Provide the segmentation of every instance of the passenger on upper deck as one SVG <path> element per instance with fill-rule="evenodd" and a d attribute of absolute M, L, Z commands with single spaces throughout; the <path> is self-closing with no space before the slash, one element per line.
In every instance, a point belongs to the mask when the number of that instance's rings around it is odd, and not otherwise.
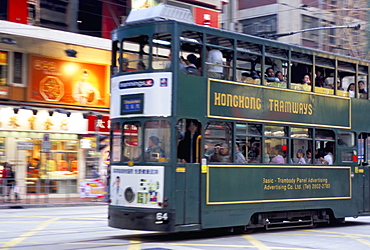
<path fill-rule="evenodd" d="M 310 76 L 307 74 L 306 73 L 303 77 L 302 81 L 300 82 L 303 84 L 311 85 L 311 83 Z"/>
<path fill-rule="evenodd" d="M 325 147 L 324 150 L 325 156 L 320 158 L 322 162 L 322 164 L 331 165 L 333 165 L 333 155 L 331 151 L 332 151 L 332 148 L 328 147 Z"/>
<path fill-rule="evenodd" d="M 279 82 L 279 79 L 276 77 L 275 76 L 274 69 L 271 67 L 270 67 L 266 69 L 266 75 L 265 80 L 268 82 Z"/>
<path fill-rule="evenodd" d="M 355 96 L 355 85 L 356 84 L 352 83 L 348 86 L 347 90 L 349 93 L 349 97 L 354 98 Z"/>
<path fill-rule="evenodd" d="M 312 164 L 312 154 L 311 149 L 307 149 L 309 150 L 306 150 L 306 156 L 307 158 L 306 163 L 308 164 Z"/>
<path fill-rule="evenodd" d="M 187 60 L 184 62 L 188 65 L 184 67 L 186 68 L 185 69 L 187 74 L 192 75 L 200 76 L 200 72 L 197 68 L 195 64 L 197 62 L 197 58 L 194 54 L 190 54 L 187 56 Z"/>
<path fill-rule="evenodd" d="M 143 61 L 139 61 L 137 64 L 137 70 L 145 70 L 146 68 L 146 66 Z"/>
<path fill-rule="evenodd" d="M 220 79 L 223 79 L 223 55 L 221 51 L 215 48 L 210 48 L 212 49 L 208 52 L 207 59 L 208 64 L 209 62 L 208 69 L 208 77 Z M 212 38 L 211 40 L 211 44 L 218 45 L 218 39 L 216 38 Z"/>
<path fill-rule="evenodd" d="M 358 83 L 358 85 L 359 93 L 363 94 L 367 94 L 367 90 L 366 92 L 365 87 L 364 81 L 360 80 Z"/>
<path fill-rule="evenodd" d="M 320 70 L 316 70 L 315 85 L 317 87 L 324 87 L 325 83 L 325 78 L 322 74 L 322 71 Z"/>
<path fill-rule="evenodd" d="M 280 83 L 286 83 L 286 80 L 285 80 L 282 72 L 281 71 L 277 71 L 275 74 L 275 77 L 278 78 Z"/>
<path fill-rule="evenodd" d="M 343 86 L 342 88 L 342 83 L 340 79 L 338 79 L 337 82 L 337 90 L 345 91 L 344 90 Z"/>
<path fill-rule="evenodd" d="M 291 67 L 291 82 L 294 83 L 300 83 L 302 79 L 302 75 L 303 76 L 309 73 L 307 66 L 303 65 L 305 64 L 300 64 L 297 62 L 293 62 L 293 65 Z"/>

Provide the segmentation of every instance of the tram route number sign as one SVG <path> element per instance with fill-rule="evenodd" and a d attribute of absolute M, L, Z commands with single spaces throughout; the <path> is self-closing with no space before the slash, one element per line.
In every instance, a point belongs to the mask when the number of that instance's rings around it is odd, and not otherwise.
<path fill-rule="evenodd" d="M 34 143 L 32 142 L 23 142 L 19 141 L 18 143 L 17 141 L 17 150 L 33 150 L 34 148 Z"/>

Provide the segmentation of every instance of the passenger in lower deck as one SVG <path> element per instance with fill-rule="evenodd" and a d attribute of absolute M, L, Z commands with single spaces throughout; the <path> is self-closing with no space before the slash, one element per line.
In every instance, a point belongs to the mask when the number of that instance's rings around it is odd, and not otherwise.
<path fill-rule="evenodd" d="M 196 149 L 197 139 L 199 135 L 199 124 L 197 120 L 191 120 L 187 122 L 187 123 L 185 135 L 183 140 L 181 140 L 178 146 L 178 153 L 177 157 L 179 158 L 182 163 L 195 163 L 196 161 Z"/>
<path fill-rule="evenodd" d="M 282 157 L 283 153 L 282 146 L 280 145 L 276 145 L 275 147 L 271 148 L 271 154 L 269 155 L 275 156 L 271 159 L 270 164 L 285 164 L 285 160 L 283 156 Z"/>
<path fill-rule="evenodd" d="M 297 154 L 298 161 L 297 164 L 307 164 L 305 159 L 304 158 L 304 153 L 302 149 L 298 149 Z"/>
<path fill-rule="evenodd" d="M 147 161 L 152 161 L 157 160 L 160 158 L 164 158 L 165 156 L 165 154 L 163 150 L 159 145 L 159 138 L 156 136 L 151 136 L 150 138 L 149 136 L 148 146 L 145 152 L 145 157 Z"/>
<path fill-rule="evenodd" d="M 235 148 L 235 162 L 238 163 L 246 163 L 246 160 L 244 156 L 240 150 L 239 149 L 240 146 L 239 143 L 236 143 Z"/>

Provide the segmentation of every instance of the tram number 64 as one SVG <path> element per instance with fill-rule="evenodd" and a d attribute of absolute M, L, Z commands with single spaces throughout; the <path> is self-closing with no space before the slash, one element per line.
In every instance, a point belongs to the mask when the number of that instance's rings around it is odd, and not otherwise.
<path fill-rule="evenodd" d="M 166 213 L 157 213 L 156 216 L 156 220 L 159 221 L 163 221 L 168 220 L 168 214 Z"/>

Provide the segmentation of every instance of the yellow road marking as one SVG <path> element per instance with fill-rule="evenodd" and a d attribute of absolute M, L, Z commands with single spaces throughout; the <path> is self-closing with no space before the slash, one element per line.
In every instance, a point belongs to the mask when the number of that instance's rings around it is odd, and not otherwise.
<path fill-rule="evenodd" d="M 263 250 L 269 250 L 270 248 L 263 244 L 263 243 L 252 236 L 250 235 L 243 235 L 243 239 L 244 238 L 254 246 L 258 249 Z"/>
<path fill-rule="evenodd" d="M 370 246 L 370 242 L 369 242 L 365 240 L 360 238 L 370 238 L 370 236 L 369 235 L 357 234 L 344 233 L 336 232 L 327 231 L 309 230 L 305 230 L 308 231 L 313 232 L 317 232 L 329 234 L 341 235 L 342 237 L 346 237 L 357 241 L 365 245 Z"/>
<path fill-rule="evenodd" d="M 25 240 L 27 238 L 33 235 L 42 230 L 55 221 L 61 219 L 59 218 L 54 218 L 50 219 L 41 223 L 40 225 L 33 229 L 25 233 L 18 237 L 13 239 L 2 246 L 4 250 L 4 248 L 13 247 Z"/>

